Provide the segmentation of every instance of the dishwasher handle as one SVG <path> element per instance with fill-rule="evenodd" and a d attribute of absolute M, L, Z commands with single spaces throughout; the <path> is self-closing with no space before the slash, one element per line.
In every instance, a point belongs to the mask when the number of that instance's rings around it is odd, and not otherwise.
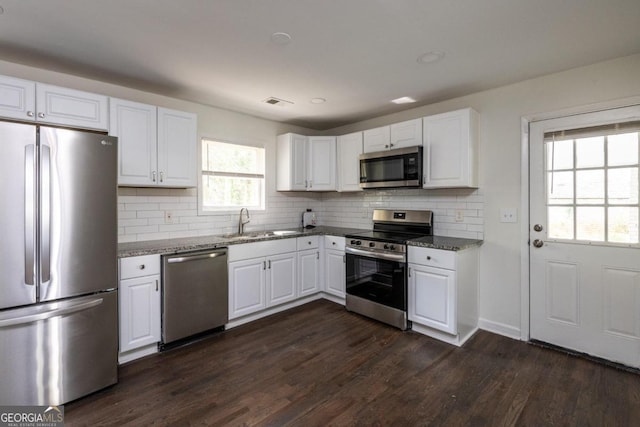
<path fill-rule="evenodd" d="M 199 260 L 215 258 L 221 256 L 227 255 L 227 250 L 221 250 L 219 251 L 190 255 L 167 258 L 167 263 L 180 263 Z"/>

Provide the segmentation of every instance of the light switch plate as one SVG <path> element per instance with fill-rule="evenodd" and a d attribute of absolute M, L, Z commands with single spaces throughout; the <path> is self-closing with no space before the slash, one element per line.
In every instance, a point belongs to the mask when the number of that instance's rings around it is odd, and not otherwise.
<path fill-rule="evenodd" d="M 505 223 L 516 223 L 517 221 L 517 209 L 513 208 L 502 208 L 504 209 L 500 209 L 500 222 Z"/>

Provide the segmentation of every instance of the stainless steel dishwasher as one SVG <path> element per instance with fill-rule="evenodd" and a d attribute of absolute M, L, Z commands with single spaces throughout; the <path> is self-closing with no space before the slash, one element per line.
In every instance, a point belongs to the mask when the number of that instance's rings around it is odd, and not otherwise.
<path fill-rule="evenodd" d="M 217 248 L 212 250 L 193 252 L 162 256 L 162 348 L 169 344 L 203 332 L 222 327 L 228 322 L 228 291 L 227 248 Z"/>

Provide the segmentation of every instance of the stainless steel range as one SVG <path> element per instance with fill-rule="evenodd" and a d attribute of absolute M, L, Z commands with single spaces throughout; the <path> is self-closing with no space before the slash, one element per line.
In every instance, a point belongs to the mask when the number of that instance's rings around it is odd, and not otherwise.
<path fill-rule="evenodd" d="M 374 210 L 373 215 L 373 231 L 347 235 L 346 256 L 346 309 L 380 321 L 404 330 L 408 328 L 407 311 L 407 240 L 432 235 L 433 212 L 428 210 Z"/>

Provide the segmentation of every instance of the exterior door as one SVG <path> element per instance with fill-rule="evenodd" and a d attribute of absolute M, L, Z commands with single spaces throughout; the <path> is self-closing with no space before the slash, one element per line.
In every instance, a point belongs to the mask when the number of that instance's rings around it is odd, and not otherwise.
<path fill-rule="evenodd" d="M 530 132 L 530 295 L 531 338 L 635 367 L 640 367 L 640 250 L 638 226 L 640 126 L 640 107 L 636 106 L 531 123 Z"/>

